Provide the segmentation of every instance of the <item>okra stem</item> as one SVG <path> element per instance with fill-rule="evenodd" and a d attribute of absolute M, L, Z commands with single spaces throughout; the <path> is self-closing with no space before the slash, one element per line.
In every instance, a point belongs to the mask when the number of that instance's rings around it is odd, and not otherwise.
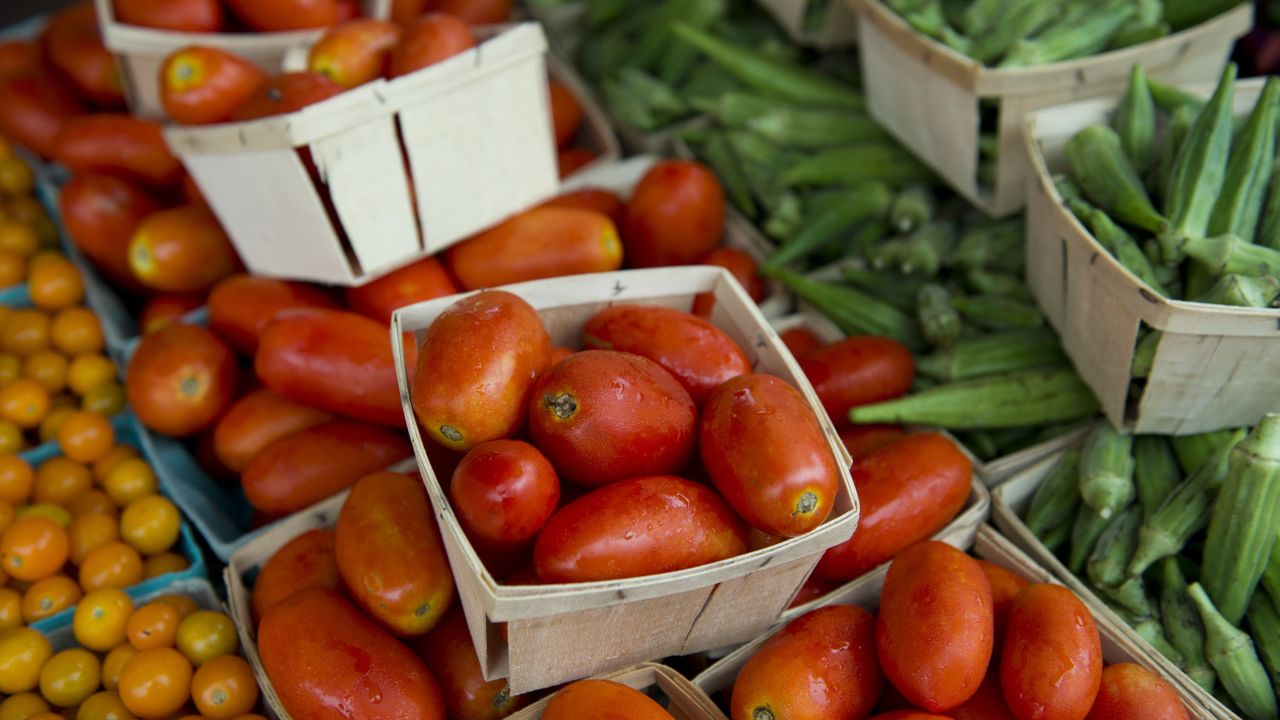
<path fill-rule="evenodd" d="M 1098 512 L 1103 519 L 1109 519 L 1129 506 L 1133 501 L 1136 493 L 1133 478 L 1132 436 L 1117 433 L 1108 423 L 1098 425 L 1086 439 L 1082 450 L 1080 490 L 1083 501 Z"/>
<path fill-rule="evenodd" d="M 1200 614 L 1206 633 L 1206 658 L 1216 671 L 1219 679 L 1231 697 L 1250 720 L 1274 720 L 1277 716 L 1276 696 L 1252 640 L 1220 613 L 1199 583 L 1192 583 L 1187 592 Z"/>

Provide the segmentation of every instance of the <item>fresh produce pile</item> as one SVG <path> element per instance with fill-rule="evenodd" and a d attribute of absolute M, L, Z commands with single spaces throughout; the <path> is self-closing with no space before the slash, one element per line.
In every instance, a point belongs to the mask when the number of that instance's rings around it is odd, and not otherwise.
<path fill-rule="evenodd" d="M 331 27 L 359 17 L 365 4 L 354 0 L 319 0 L 303 3 L 275 3 L 250 0 L 188 0 L 158 3 L 147 0 L 111 0 L 117 22 L 154 29 L 188 33 L 211 33 L 280 32 Z M 489 0 L 485 2 L 469 2 L 465 0 L 440 0 L 431 4 L 431 8 L 458 18 L 471 25 L 493 24 L 507 21 L 512 4 L 505 0 Z M 423 0 L 392 0 L 392 19 L 398 22 L 410 21 L 426 12 L 428 3 Z"/>
<path fill-rule="evenodd" d="M 1246 436 L 1243 430 L 1179 437 L 1119 435 L 1104 425 L 1093 432 L 1081 448 L 1068 451 L 1036 492 L 1024 519 L 1028 528 L 1142 636 L 1192 678 L 1250 720 L 1276 718 L 1277 700 L 1273 683 L 1280 679 L 1280 536 L 1275 519 L 1280 513 L 1280 416 L 1269 415 Z"/>

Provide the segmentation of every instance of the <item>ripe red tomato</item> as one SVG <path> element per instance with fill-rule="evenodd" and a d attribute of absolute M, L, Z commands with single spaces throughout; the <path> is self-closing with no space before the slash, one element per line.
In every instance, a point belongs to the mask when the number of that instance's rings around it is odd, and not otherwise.
<path fill-rule="evenodd" d="M 794 358 L 798 360 L 805 357 L 812 352 L 826 345 L 823 341 L 806 328 L 798 327 L 786 331 L 780 334 L 780 338 L 791 353 Z"/>
<path fill-rule="evenodd" d="M 182 165 L 169 149 L 161 125 L 155 122 L 122 114 L 93 114 L 68 119 L 62 126 L 56 141 L 56 159 L 75 172 L 101 172 L 118 174 L 153 188 L 166 188 L 174 186 L 180 179 Z"/>
<path fill-rule="evenodd" d="M 568 177 L 597 159 L 597 153 L 582 147 L 571 147 L 559 151 L 557 158 L 558 174 L 561 179 Z"/>
<path fill-rule="evenodd" d="M 895 442 L 907 436 L 904 429 L 896 425 L 873 424 L 871 425 L 854 425 L 840 430 L 839 437 L 851 456 L 856 459 Z"/>
<path fill-rule="evenodd" d="M 450 501 L 460 523 L 473 543 L 483 550 L 493 551 L 516 548 L 533 540 L 559 505 L 560 485 L 552 464 L 532 445 L 518 440 L 494 440 L 472 448 L 457 467 L 448 486 Z"/>
<path fill-rule="evenodd" d="M 208 290 L 221 280 L 243 269 L 234 247 L 220 223 L 206 205 L 184 205 L 150 214 L 136 229 L 128 247 L 128 260 L 135 277 L 146 286 L 157 290 L 183 292 Z"/>
<path fill-rule="evenodd" d="M 874 616 L 861 608 L 838 605 L 814 610 L 792 621 L 763 645 L 743 666 L 733 686 L 731 712 L 732 720 L 751 720 L 764 717 L 783 718 L 790 720 L 826 720 L 830 718 L 866 718 L 879 700 L 884 680 L 876 656 Z"/>
<path fill-rule="evenodd" d="M 286 400 L 266 389 L 258 389 L 243 396 L 232 404 L 218 422 L 213 432 L 213 446 L 215 454 L 221 463 L 236 474 L 240 473 L 268 446 L 275 441 L 329 421 L 333 417 L 320 410 Z"/>
<path fill-rule="evenodd" d="M 621 229 L 628 265 L 632 267 L 649 267 L 690 264 L 719 245 L 724 229 L 725 204 L 723 191 L 719 182 L 711 171 L 699 163 L 680 160 L 665 160 L 657 163 L 648 171 L 634 190 L 627 206 L 626 219 Z"/>
<path fill-rule="evenodd" d="M 1087 720 L 1124 720 L 1130 718 L 1160 718 L 1164 720 L 1188 720 L 1189 716 L 1176 691 L 1167 681 L 1143 667 L 1132 663 L 1120 663 L 1104 668 L 1100 688 Z"/>
<path fill-rule="evenodd" d="M 434 4 L 434 0 L 392 0 L 391 4 L 390 19 L 394 22 L 402 25 L 407 24 L 425 13 L 429 5 Z"/>
<path fill-rule="evenodd" d="M 622 247 L 613 223 L 605 216 L 594 211 L 569 208 L 538 207 L 520 214 L 447 249 L 444 260 L 465 289 L 476 289 L 560 276 L 617 270 L 622 266 Z"/>
<path fill-rule="evenodd" d="M 722 267 L 728 270 L 734 278 L 744 289 L 753 301 L 758 303 L 765 298 L 765 284 L 763 278 L 757 272 L 758 264 L 750 254 L 736 248 L 720 247 L 709 252 L 697 260 L 697 264 Z M 696 297 L 692 312 L 700 317 L 709 318 L 714 310 L 715 299 L 714 294 L 704 293 Z"/>
<path fill-rule="evenodd" d="M 904 696 L 916 706 L 936 713 L 959 706 L 975 694 L 984 679 L 993 650 L 993 613 L 990 587 L 977 561 L 945 543 L 924 541 L 901 551 L 890 566 L 883 587 L 877 629 L 877 644 L 882 670 Z"/>
<path fill-rule="evenodd" d="M 205 305 L 206 297 L 203 293 L 159 293 L 148 300 L 144 305 L 139 316 L 138 327 L 141 334 L 148 334 L 180 320 L 186 314 Z"/>
<path fill-rule="evenodd" d="M 250 357 L 256 352 L 260 337 L 268 324 L 282 311 L 299 308 L 337 309 L 337 304 L 320 288 L 305 283 L 241 274 L 237 274 L 224 279 L 214 286 L 208 297 L 210 328 L 236 350 Z"/>
<path fill-rule="evenodd" d="M 614 223 L 616 227 L 620 225 L 624 217 L 625 206 L 621 198 L 613 192 L 597 188 L 585 188 L 564 193 L 544 202 L 540 207 L 550 207 L 573 208 L 596 211 L 609 217 Z"/>
<path fill-rule="evenodd" d="M 310 588 L 322 588 L 337 591 L 341 583 L 335 555 L 333 530 L 316 528 L 297 536 L 280 548 L 262 567 L 252 588 L 251 607 L 254 620 L 260 620 L 267 610 L 299 590 Z"/>
<path fill-rule="evenodd" d="M 995 636 L 995 648 L 1001 648 L 1009 611 L 1017 594 L 1030 583 L 1027 579 L 1012 571 L 984 560 L 977 560 L 987 578 L 992 590 Z"/>
<path fill-rule="evenodd" d="M 51 66 L 61 73 L 84 99 L 101 108 L 118 108 L 123 106 L 124 99 L 119 70 L 114 56 L 103 43 L 93 2 L 89 1 L 75 4 L 55 14 L 41 35 L 41 45 Z"/>
<path fill-rule="evenodd" d="M 164 30 L 195 33 L 220 31 L 224 20 L 221 4 L 216 0 L 112 0 L 117 19 L 123 23 Z"/>
<path fill-rule="evenodd" d="M 391 56 L 388 77 L 396 78 L 430 66 L 474 47 L 476 40 L 467 24 L 455 16 L 442 13 L 432 13 L 416 20 L 406 26 Z"/>
<path fill-rule="evenodd" d="M 987 674 L 978 690 L 968 701 L 947 712 L 953 720 L 1017 720 L 1005 703 L 1000 683 L 1000 677 L 997 658 L 994 658 L 988 669 Z M 1001 628 L 997 624 L 997 638 Z"/>
<path fill-rule="evenodd" d="M 489 25 L 507 22 L 510 17 L 512 4 L 511 0 L 439 0 L 433 4 L 435 10 L 452 15 L 459 18 L 470 25 Z"/>
<path fill-rule="evenodd" d="M 129 362 L 125 376 L 126 396 L 138 419 L 147 427 L 161 433 L 179 437 L 193 436 L 210 427 L 234 396 L 239 376 L 238 364 L 232 351 L 206 328 L 184 324 L 174 324 L 143 337 Z"/>
<path fill-rule="evenodd" d="M 60 80 L 41 69 L 37 69 L 0 78 L 0 134 L 45 158 L 53 158 L 57 147 L 57 137 L 63 124 L 70 118 L 83 113 L 83 108 L 72 91 Z"/>
<path fill-rule="evenodd" d="M 873 717 L 869 720 L 953 720 L 950 717 L 912 710 L 900 710 L 891 712 L 880 714 Z"/>
<path fill-rule="evenodd" d="M 350 309 L 376 321 L 389 324 L 395 310 L 417 303 L 458 293 L 459 290 L 439 260 L 433 256 L 424 258 L 360 287 L 348 288 L 345 293 L 347 303 Z"/>
<path fill-rule="evenodd" d="M 226 0 L 226 4 L 235 15 L 251 29 L 262 32 L 275 32 L 330 27 L 336 24 L 339 19 L 337 0 Z"/>
<path fill-rule="evenodd" d="M 227 121 L 239 107 L 246 103 L 256 90 L 267 82 L 267 74 L 259 67 L 224 49 L 200 46 L 189 46 L 178 50 L 166 57 L 160 72 L 160 99 L 167 115 L 176 123 L 187 125 L 211 124 Z"/>
<path fill-rule="evenodd" d="M 564 85 L 553 78 L 549 78 L 548 84 L 555 140 L 557 147 L 564 148 L 570 145 L 577 133 L 582 123 L 584 116 L 583 108 L 571 91 Z"/>
<path fill-rule="evenodd" d="M 344 88 L 352 88 L 382 76 L 387 68 L 391 52 L 399 40 L 401 28 L 392 22 L 368 19 L 359 19 L 342 24 L 329 31 L 310 49 L 307 65 L 308 70 L 325 75 Z"/>
<path fill-rule="evenodd" d="M 528 704 L 531 699 L 529 695 L 512 695 L 508 681 L 502 678 L 486 682 L 481 670 L 464 615 L 460 608 L 453 608 L 430 633 L 412 642 L 411 646 L 424 661 L 436 679 L 442 694 L 448 717 L 463 720 L 501 720 Z"/>
<path fill-rule="evenodd" d="M 541 716 L 542 720 L 581 720 L 585 718 L 625 718 L 629 720 L 674 720 L 673 716 L 646 695 L 625 685 L 606 680 L 589 679 L 574 682 L 558 692 L 552 697 Z"/>
<path fill-rule="evenodd" d="M 340 94 L 345 89 L 325 75 L 312 72 L 295 72 L 276 76 L 257 85 L 247 98 L 232 114 L 231 119 L 238 122 L 247 121 L 291 113 Z"/>
<path fill-rule="evenodd" d="M 1083 603 L 1068 588 L 1052 584 L 1033 584 L 1023 589 L 1015 599 L 1008 616 L 1006 634 L 1000 658 L 1001 685 L 1006 703 L 1015 716 L 1024 720 L 1081 720 L 1088 715 L 1098 694 L 1102 679 L 1103 663 L 1100 638 L 1094 619 Z"/>
<path fill-rule="evenodd" d="M 824 596 L 837 588 L 836 584 L 818 577 L 811 575 L 805 582 L 792 600 L 788 607 L 793 608 L 800 606 Z"/>
<path fill-rule="evenodd" d="M 868 336 L 855 336 L 809 353 L 800 362 L 800 366 L 812 384 L 830 418 L 837 425 L 845 425 L 850 408 L 902 396 L 910 390 L 915 374 L 914 358 L 906 347 L 892 339 Z"/>
<path fill-rule="evenodd" d="M 0 43 L 0 79 L 14 75 L 24 73 L 40 69 L 41 64 L 40 51 L 35 42 L 28 40 L 7 40 Z"/>
<path fill-rule="evenodd" d="M 101 270 L 111 279 L 127 288 L 139 289 L 143 287 L 132 274 L 128 258 L 128 245 L 135 231 L 144 219 L 160 209 L 160 204 L 147 191 L 128 181 L 109 175 L 94 173 L 77 173 L 63 187 L 59 197 L 59 207 L 67 231 L 73 243 Z"/>

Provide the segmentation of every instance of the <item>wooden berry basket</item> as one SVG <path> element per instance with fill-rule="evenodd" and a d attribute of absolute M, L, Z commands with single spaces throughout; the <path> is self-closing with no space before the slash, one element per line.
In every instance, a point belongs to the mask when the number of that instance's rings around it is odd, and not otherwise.
<path fill-rule="evenodd" d="M 800 390 L 819 419 L 842 476 L 831 518 L 814 531 L 769 547 L 701 567 L 639 578 L 559 585 L 511 586 L 500 584 L 485 567 L 462 530 L 427 454 L 410 398 L 410 388 L 402 343 L 394 343 L 403 406 L 414 450 L 439 523 L 482 670 L 487 678 L 508 677 L 513 692 L 520 693 L 617 669 L 639 661 L 711 649 L 746 641 L 776 623 L 825 550 L 852 537 L 860 509 L 848 468 L 851 461 L 807 380 L 745 291 L 724 269 L 693 266 L 582 275 L 506 286 L 538 310 L 556 346 L 580 347 L 584 323 L 601 309 L 615 303 L 660 305 L 688 311 L 698 293 L 713 293 L 716 300 L 710 321 L 733 338 L 752 361 L 754 370 L 779 376 Z M 419 342 L 434 319 L 460 295 L 409 306 L 394 313 L 390 330 L 393 338 L 412 331 Z M 499 633 L 501 623 L 507 623 L 506 642 Z"/>
<path fill-rule="evenodd" d="M 1106 251 L 1064 205 L 1051 176 L 1067 168 L 1064 147 L 1075 133 L 1091 124 L 1107 122 L 1119 99 L 1113 97 L 1048 109 L 1028 116 L 1025 128 L 1026 148 L 1034 174 L 1028 197 L 1028 282 L 1047 318 L 1062 337 L 1063 346 L 1082 377 L 1093 390 L 1111 424 L 1131 432 L 1184 435 L 1255 424 L 1266 412 L 1274 412 L 1280 392 L 1280 310 L 1243 308 L 1170 300 L 1148 288 Z M 1130 371 L 1139 331 L 1145 325 L 1163 332 L 1143 394 L 1137 402 L 1130 399 Z M 1262 87 L 1262 80 L 1247 80 L 1236 84 L 1236 112 L 1243 115 L 1253 107 Z M 1195 90 L 1207 98 L 1213 88 Z"/>
<path fill-rule="evenodd" d="M 666 666 L 654 663 L 643 663 L 630 668 L 602 676 L 598 679 L 613 681 L 643 692 L 658 693 L 667 699 L 666 710 L 677 720 L 728 720 L 710 698 L 681 674 Z M 510 720 L 540 720 L 551 698 L 546 698 L 510 716 Z"/>
<path fill-rule="evenodd" d="M 516 25 L 470 50 L 432 66 L 390 81 L 378 79 L 291 114 L 248 122 L 166 129 L 167 140 L 198 184 L 251 273 L 355 287 L 459 241 L 555 194 L 558 181 L 544 58 L 547 42 L 537 23 Z M 310 172 L 303 155 L 307 153 L 316 173 Z"/>
<path fill-rule="evenodd" d="M 1000 70 L 987 67 L 919 33 L 879 0 L 846 0 L 857 14 L 858 44 L 870 112 L 894 136 L 928 164 L 960 194 L 991 216 L 1006 216 L 1022 208 L 1026 199 L 1028 174 L 1021 134 L 1022 122 L 1027 112 L 1074 100 L 1123 94 L 1133 64 L 1142 64 L 1152 78 L 1169 83 L 1213 81 L 1222 73 L 1235 41 L 1253 27 L 1253 11 L 1251 2 L 1193 28 L 1147 43 L 1078 60 L 1030 68 Z M 981 187 L 978 176 L 981 103 L 999 102 L 998 165 L 995 188 Z"/>
<path fill-rule="evenodd" d="M 850 5 L 841 0 L 829 0 L 821 29 L 814 32 L 806 28 L 806 19 L 810 12 L 809 5 L 815 0 L 757 0 L 757 4 L 766 9 L 796 44 L 823 50 L 852 46 L 857 40 L 856 15 Z"/>

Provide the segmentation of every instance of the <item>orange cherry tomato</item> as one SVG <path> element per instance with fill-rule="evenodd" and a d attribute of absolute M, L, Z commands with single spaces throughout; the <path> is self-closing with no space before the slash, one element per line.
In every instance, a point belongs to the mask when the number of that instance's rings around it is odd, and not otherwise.
<path fill-rule="evenodd" d="M 184 571 L 191 566 L 187 558 L 180 554 L 171 552 L 167 552 L 145 558 L 143 566 L 145 579 L 157 577 L 171 573 Z"/>
<path fill-rule="evenodd" d="M 0 388 L 0 417 L 22 428 L 32 429 L 38 426 L 50 409 L 50 397 L 45 387 L 35 380 L 24 378 L 14 381 Z"/>
<path fill-rule="evenodd" d="M 182 619 L 178 609 L 167 603 L 154 601 L 135 610 L 129 618 L 126 625 L 126 635 L 131 645 L 139 651 L 160 647 L 171 647 L 175 644 L 179 625 Z"/>
<path fill-rule="evenodd" d="M 111 449 L 115 442 L 114 431 L 109 421 L 100 414 L 81 411 L 73 413 L 63 421 L 58 431 L 58 441 L 60 448 L 66 457 L 77 462 L 88 465 L 103 457 Z"/>
<path fill-rule="evenodd" d="M 165 291 L 197 291 L 209 289 L 220 280 L 233 274 L 242 268 L 239 258 L 226 233 L 217 219 L 206 206 L 193 204 L 153 213 L 138 226 L 129 242 L 128 253 L 129 264 L 136 278 L 152 289 Z"/>
<path fill-rule="evenodd" d="M 189 46 L 176 51 L 166 58 L 161 69 L 161 101 L 168 116 L 178 124 L 197 125 L 225 122 L 267 79 L 267 75 L 262 69 L 232 53 L 218 48 L 199 46 Z"/>
<path fill-rule="evenodd" d="M 80 495 L 66 507 L 74 519 L 87 514 L 94 513 L 105 515 L 114 518 L 118 513 L 118 508 L 106 493 L 101 490 L 94 489 Z"/>
<path fill-rule="evenodd" d="M 92 488 L 92 477 L 88 468 L 66 457 L 59 456 L 50 459 L 41 464 L 37 470 L 32 498 L 36 503 L 53 503 L 61 505 L 69 504 Z"/>
<path fill-rule="evenodd" d="M 175 324 L 143 337 L 129 364 L 125 384 L 129 402 L 142 424 L 159 432 L 182 437 L 194 435 L 211 427 L 233 396 L 239 376 L 238 364 L 232 351 L 208 329 L 194 326 Z"/>
<path fill-rule="evenodd" d="M 105 652 L 125 642 L 127 638 L 127 622 L 134 609 L 133 601 L 126 592 L 118 588 L 105 588 L 86 592 L 77 605 L 73 617 L 72 626 L 74 637 L 79 644 L 89 649 L 99 652 Z"/>
<path fill-rule="evenodd" d="M 65 530 L 55 522 L 44 517 L 29 516 L 16 519 L 0 536 L 0 567 L 16 580 L 35 581 L 52 575 L 58 571 L 67 560 L 69 544 Z"/>
<path fill-rule="evenodd" d="M 197 708 L 204 717 L 213 720 L 230 720 L 252 710 L 257 702 L 259 690 L 251 668 L 245 660 L 235 655 L 224 655 L 207 661 L 197 669 L 192 679 L 191 694 Z"/>
<path fill-rule="evenodd" d="M 104 483 L 109 473 L 123 461 L 138 457 L 138 451 L 131 446 L 118 444 L 114 446 L 101 458 L 94 463 L 92 469 L 92 476 L 98 484 Z"/>
<path fill-rule="evenodd" d="M 46 310 L 60 310 L 80 303 L 84 297 L 84 284 L 79 272 L 72 263 L 64 258 L 57 258 L 32 266 L 28 279 L 28 283 L 32 301 L 37 306 Z"/>
<path fill-rule="evenodd" d="M 190 698 L 191 684 L 193 672 L 192 666 L 182 654 L 171 648 L 163 647 L 142 651 L 128 660 L 121 672 L 118 689 L 121 699 L 130 712 L 145 720 L 159 720 L 179 711 Z"/>
<path fill-rule="evenodd" d="M 102 668 L 102 678 L 103 686 L 108 690 L 114 690 L 118 687 L 120 674 L 128 660 L 139 652 L 130 642 L 124 642 L 110 649 L 103 659 Z"/>
<path fill-rule="evenodd" d="M 32 583 L 22 597 L 22 612 L 24 621 L 29 624 L 53 615 L 73 606 L 82 596 L 82 591 L 75 581 L 64 575 L 54 575 Z"/>
<path fill-rule="evenodd" d="M 85 557 L 79 568 L 80 585 L 87 591 L 105 588 L 122 588 L 137 584 L 143 579 L 142 560 L 137 551 L 128 545 L 118 541 L 104 544 L 89 552 Z"/>
<path fill-rule="evenodd" d="M 90 512 L 74 517 L 68 529 L 70 547 L 69 560 L 76 566 L 82 565 L 90 552 L 102 546 L 119 540 L 119 525 L 114 516 L 99 512 Z"/>
<path fill-rule="evenodd" d="M 466 22 L 452 15 L 441 13 L 431 13 L 406 26 L 391 57 L 389 75 L 393 79 L 430 66 L 474 47 L 477 42 Z"/>
<path fill-rule="evenodd" d="M 195 600 L 187 596 L 175 594 L 171 594 L 158 597 L 155 601 L 167 604 L 178 610 L 180 617 L 184 619 L 196 612 L 200 609 Z"/>
<path fill-rule="evenodd" d="M 0 349 L 19 356 L 24 356 L 49 349 L 50 345 L 50 317 L 44 312 L 37 309 L 13 310 L 0 328 Z"/>
<path fill-rule="evenodd" d="M 10 588 L 0 588 L 0 633 L 11 628 L 20 626 L 24 624 L 22 613 L 22 602 L 23 594 Z"/>
<path fill-rule="evenodd" d="M 105 344 L 103 332 L 97 315 L 87 308 L 79 307 L 69 307 L 60 311 L 54 316 L 50 328 L 51 339 L 54 347 L 64 354 L 71 356 L 83 353 L 101 352 Z"/>
<path fill-rule="evenodd" d="M 16 455 L 0 455 L 0 500 L 12 503 L 22 503 L 30 496 L 34 483 L 34 472 L 29 464 L 22 458 Z"/>

